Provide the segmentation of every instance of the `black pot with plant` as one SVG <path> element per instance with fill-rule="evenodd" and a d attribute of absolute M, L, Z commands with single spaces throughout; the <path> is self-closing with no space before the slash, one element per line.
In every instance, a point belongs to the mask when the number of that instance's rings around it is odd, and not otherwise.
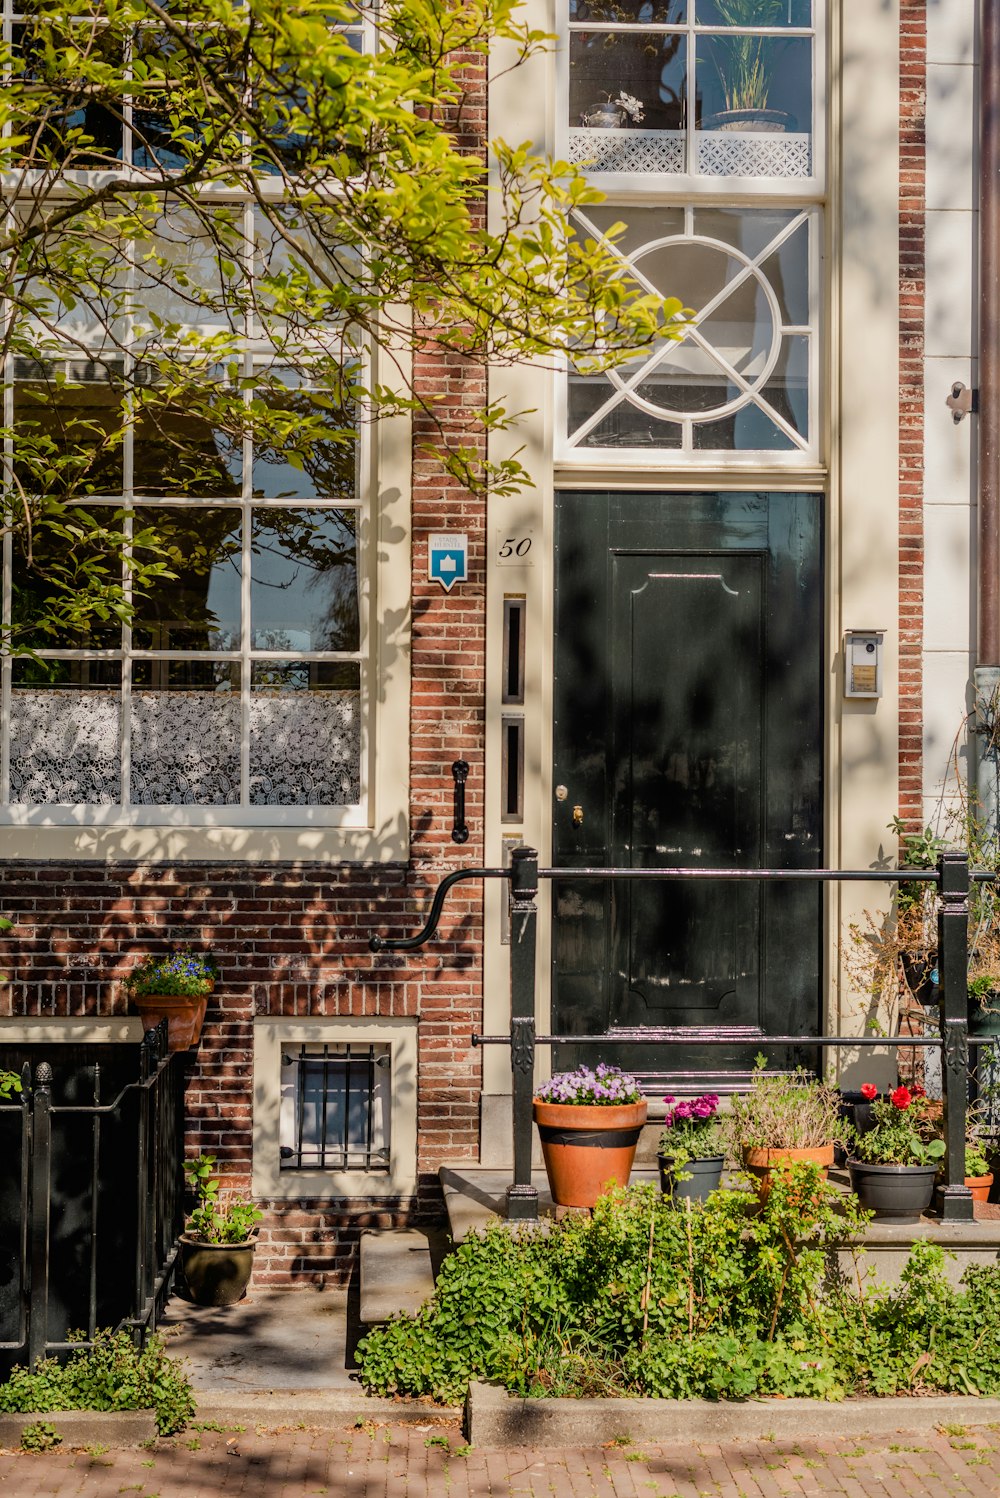
<path fill-rule="evenodd" d="M 250 1200 L 235 1195 L 223 1201 L 215 1174 L 216 1157 L 202 1154 L 197 1159 L 185 1163 L 184 1170 L 197 1198 L 197 1205 L 190 1215 L 187 1230 L 180 1236 L 180 1261 L 189 1296 L 197 1305 L 218 1307 L 233 1304 L 244 1295 L 252 1273 L 257 1230 L 262 1213 Z"/>

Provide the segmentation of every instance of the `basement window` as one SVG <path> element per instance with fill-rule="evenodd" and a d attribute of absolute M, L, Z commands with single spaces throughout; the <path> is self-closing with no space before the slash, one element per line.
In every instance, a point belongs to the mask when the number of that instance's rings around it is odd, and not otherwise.
<path fill-rule="evenodd" d="M 331 1042 L 282 1045 L 279 1128 L 280 1169 L 376 1173 L 388 1173 L 390 1162 L 391 1045 L 385 1043 Z"/>

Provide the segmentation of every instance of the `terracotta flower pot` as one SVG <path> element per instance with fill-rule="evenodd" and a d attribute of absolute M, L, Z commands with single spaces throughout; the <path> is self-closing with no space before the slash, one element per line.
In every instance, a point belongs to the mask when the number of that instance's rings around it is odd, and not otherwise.
<path fill-rule="evenodd" d="M 758 1179 L 758 1194 L 762 1199 L 766 1197 L 770 1189 L 772 1173 L 776 1167 L 799 1164 L 814 1164 L 820 1166 L 824 1179 L 834 1159 L 834 1148 L 832 1143 L 824 1146 L 805 1149 L 784 1149 L 744 1147 L 742 1154 L 745 1169 Z"/>
<path fill-rule="evenodd" d="M 975 1202 L 987 1203 L 989 1199 L 989 1194 L 994 1178 L 993 1173 L 985 1176 L 973 1177 L 965 1177 L 964 1184 L 968 1187 Z"/>
<path fill-rule="evenodd" d="M 534 1100 L 533 1108 L 552 1197 L 556 1205 L 592 1207 L 608 1185 L 626 1186 L 628 1182 L 640 1133 L 647 1116 L 647 1103 L 644 1099 L 635 1104 L 597 1105 L 560 1104 Z"/>
<path fill-rule="evenodd" d="M 200 1038 L 207 1007 L 208 995 L 148 995 L 132 996 L 131 1002 L 142 1018 L 144 1031 L 155 1027 L 166 1017 L 168 1024 L 167 1051 L 174 1052 L 192 1048 Z"/>

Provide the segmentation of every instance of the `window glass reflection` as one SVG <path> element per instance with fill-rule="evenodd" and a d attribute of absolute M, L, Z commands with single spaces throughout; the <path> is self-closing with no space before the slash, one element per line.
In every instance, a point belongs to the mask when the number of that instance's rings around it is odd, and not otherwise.
<path fill-rule="evenodd" d="M 137 601 L 132 639 L 137 649 L 206 650 L 238 649 L 241 635 L 241 515 L 239 509 L 159 506 L 148 511 L 136 509 L 136 525 L 150 523 L 166 553 L 166 563 L 173 577 L 160 577 L 153 585 L 149 595 Z"/>
<path fill-rule="evenodd" d="M 251 616 L 252 645 L 254 649 L 308 651 L 357 649 L 359 645 L 359 610 L 357 580 L 356 511 L 291 510 L 258 508 L 252 513 Z"/>

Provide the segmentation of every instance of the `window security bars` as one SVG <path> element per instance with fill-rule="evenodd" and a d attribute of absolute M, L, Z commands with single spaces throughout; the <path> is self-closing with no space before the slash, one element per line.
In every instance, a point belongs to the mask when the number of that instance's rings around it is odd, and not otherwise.
<path fill-rule="evenodd" d="M 295 1049 L 282 1049 L 280 1128 L 280 1168 L 294 1169 L 388 1173 L 390 1157 L 390 1127 L 391 1049 L 388 1044 L 338 1043 L 330 1044 L 304 1044 Z"/>
<path fill-rule="evenodd" d="M 130 1331 L 138 1341 L 155 1327 L 171 1282 L 183 1217 L 183 1108 L 181 1067 L 166 1050 L 166 1024 L 145 1036 L 139 1052 L 139 1076 L 108 1101 L 100 1062 L 56 1076 L 48 1060 L 22 1066 L 22 1093 L 0 1107 L 2 1217 L 0 1236 L 12 1270 L 0 1296 L 0 1367 L 6 1369 L 92 1342 L 98 1326 Z M 91 1102 L 60 1101 L 90 1094 Z M 71 1343 L 67 1333 L 82 1334 Z"/>
<path fill-rule="evenodd" d="M 938 918 L 940 1034 L 936 1036 L 767 1035 L 766 1045 L 838 1049 L 923 1047 L 942 1051 L 944 1138 L 946 1143 L 942 1211 L 945 1221 L 973 1221 L 973 1203 L 965 1181 L 965 1139 L 969 1076 L 969 1041 L 967 971 L 968 898 L 970 882 L 989 882 L 997 877 L 989 872 L 970 870 L 964 853 L 942 853 L 936 869 L 854 870 L 815 870 L 696 868 L 540 868 L 534 848 L 515 847 L 510 868 L 463 868 L 444 877 L 437 887 L 425 925 L 414 937 L 390 939 L 375 935 L 368 942 L 372 952 L 416 950 L 434 937 L 448 893 L 456 884 L 471 880 L 500 879 L 508 882 L 511 931 L 511 1033 L 506 1035 L 472 1035 L 473 1045 L 498 1044 L 511 1048 L 514 1180 L 507 1190 L 506 1211 L 511 1220 L 537 1220 L 538 1198 L 531 1175 L 533 1082 L 536 1046 L 596 1045 L 640 1039 L 645 1046 L 690 1044 L 687 1036 L 659 1028 L 585 1036 L 536 1034 L 535 985 L 539 880 L 649 881 L 704 880 L 730 883 L 841 882 L 901 883 L 928 882 L 936 885 L 941 903 Z M 732 1044 L 730 1035 L 700 1035 L 698 1045 Z M 756 1038 L 749 1043 L 756 1051 L 762 1042 Z"/>

